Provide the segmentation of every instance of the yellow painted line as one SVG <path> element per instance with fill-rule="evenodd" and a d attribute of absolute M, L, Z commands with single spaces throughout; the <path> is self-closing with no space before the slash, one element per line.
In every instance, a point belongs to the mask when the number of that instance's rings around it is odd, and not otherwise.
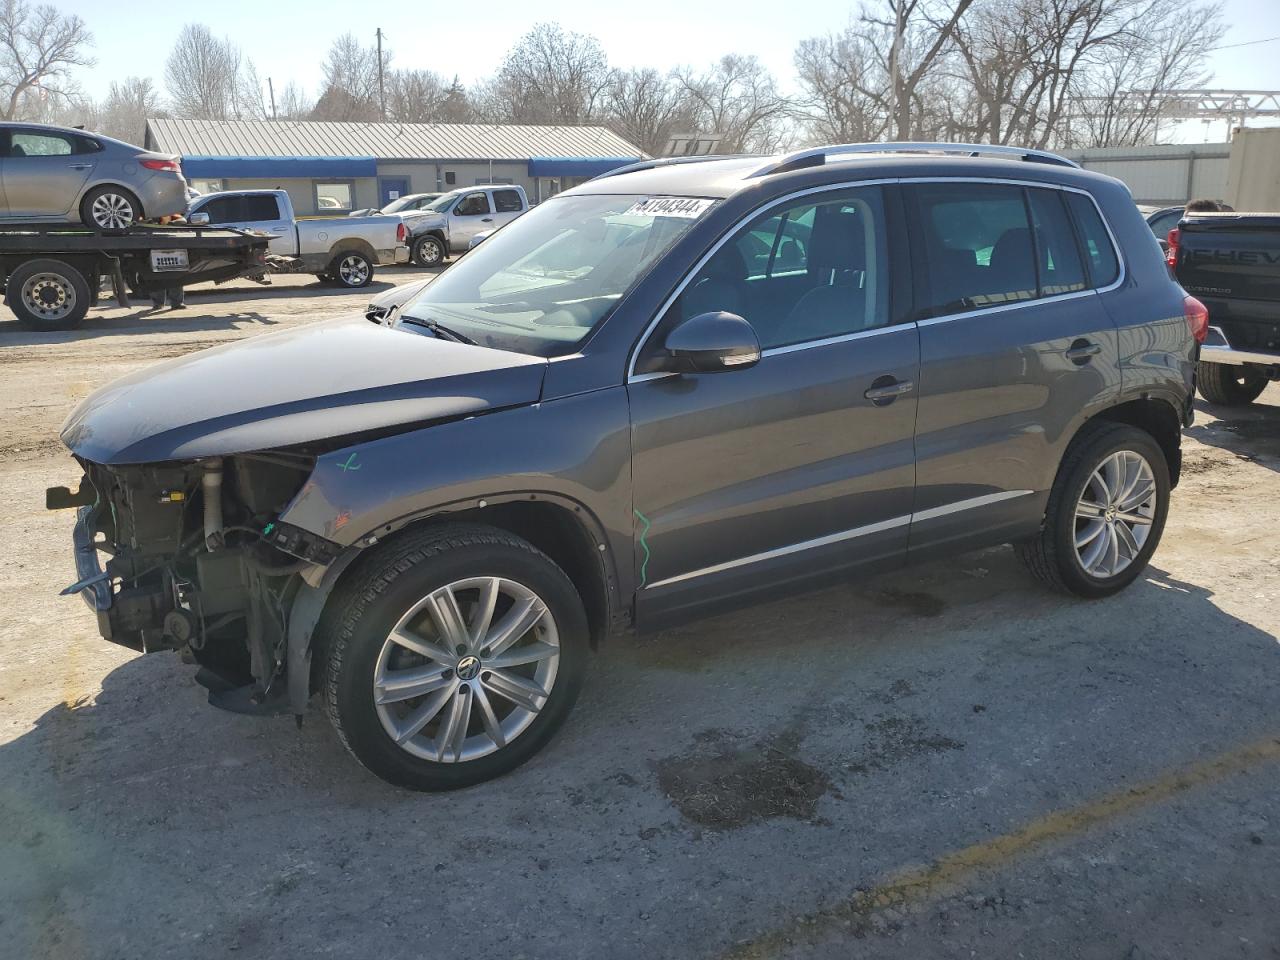
<path fill-rule="evenodd" d="M 875 912 L 953 893 L 980 871 L 998 867 L 1043 845 L 1078 834 L 1128 813 L 1166 801 L 1196 787 L 1214 783 L 1280 758 L 1280 737 L 1270 736 L 1079 806 L 1043 816 L 1014 831 L 947 854 L 930 865 L 903 870 L 871 890 L 859 892 L 826 909 L 798 917 L 776 929 L 735 947 L 725 955 L 726 960 L 761 960 L 775 956 L 792 944 L 819 940 L 834 931 L 868 929 Z"/>

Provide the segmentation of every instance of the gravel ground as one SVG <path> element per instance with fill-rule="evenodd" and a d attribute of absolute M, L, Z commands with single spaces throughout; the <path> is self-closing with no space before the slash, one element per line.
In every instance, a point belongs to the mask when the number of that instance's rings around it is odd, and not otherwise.
<path fill-rule="evenodd" d="M 68 514 L 43 511 L 43 488 L 78 479 L 55 434 L 69 407 L 97 385 L 155 360 L 223 341 L 354 311 L 369 298 L 286 277 L 267 290 L 250 285 L 193 294 L 184 313 L 107 310 L 75 334 L 32 334 L 0 321 L 0 587 L 6 598 L 0 644 L 0 952 L 16 958 L 451 957 L 1231 958 L 1280 956 L 1280 546 L 1280 387 L 1247 412 L 1199 408 L 1164 541 L 1148 574 L 1120 597 L 1092 604 L 1055 597 L 1032 584 L 1004 547 L 776 603 L 601 650 L 575 715 L 544 754 L 507 778 L 452 795 L 411 795 L 376 781 L 347 756 L 316 709 L 298 731 L 291 719 L 257 720 L 214 711 L 176 655 L 137 656 L 101 641 L 83 603 L 56 594 L 72 578 Z M 421 272 L 387 269 L 378 279 L 405 283 Z"/>

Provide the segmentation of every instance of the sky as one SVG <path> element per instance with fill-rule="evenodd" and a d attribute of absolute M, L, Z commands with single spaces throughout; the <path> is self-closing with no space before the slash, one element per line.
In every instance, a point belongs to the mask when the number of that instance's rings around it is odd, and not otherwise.
<path fill-rule="evenodd" d="M 165 59 L 183 25 L 197 19 L 218 34 L 230 37 L 255 64 L 261 77 L 271 77 L 278 91 L 293 80 L 314 97 L 318 91 L 323 58 L 333 38 L 349 30 L 372 44 L 380 26 L 396 67 L 428 69 L 469 83 L 494 72 L 506 51 L 536 22 L 546 20 L 599 38 L 614 67 L 700 65 L 731 52 L 758 55 L 788 92 L 794 88 L 793 52 L 801 40 L 845 27 L 856 5 L 848 0 L 805 0 L 789 5 L 767 0 L 708 3 L 703 0 L 645 0 L 641 3 L 601 3 L 597 0 L 552 0 L 545 4 L 492 0 L 474 7 L 464 3 L 354 5 L 348 0 L 220 0 L 215 4 L 142 4 L 135 0 L 51 0 L 61 11 L 81 15 L 94 35 L 95 66 L 78 72 L 77 79 L 86 93 L 101 98 L 111 81 L 134 75 L 150 76 L 162 89 Z M 1212 55 L 1213 87 L 1236 89 L 1280 89 L 1280 41 L 1221 49 Z M 1229 27 L 1223 45 L 1241 44 L 1280 36 L 1280 0 L 1221 0 Z M 1180 140 L 1222 139 L 1225 131 L 1197 122 L 1179 125 Z"/>

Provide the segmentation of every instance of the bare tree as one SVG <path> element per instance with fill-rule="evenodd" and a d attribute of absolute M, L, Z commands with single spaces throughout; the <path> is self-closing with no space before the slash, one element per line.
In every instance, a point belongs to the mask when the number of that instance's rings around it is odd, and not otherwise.
<path fill-rule="evenodd" d="M 95 128 L 107 135 L 127 142 L 140 144 L 145 139 L 146 119 L 165 116 L 158 90 L 154 87 L 151 78 L 129 77 L 120 83 L 112 82 L 107 96 L 99 108 L 99 115 Z"/>
<path fill-rule="evenodd" d="M 22 0 L 1 0 L 0 5 L 0 110 L 6 120 L 20 119 L 72 99 L 76 93 L 69 79 L 70 68 L 93 64 L 86 51 L 92 42 L 92 36 L 79 16 L 65 16 L 49 5 L 30 6 Z"/>
<path fill-rule="evenodd" d="M 382 117 L 378 85 L 379 63 L 377 47 L 362 45 L 354 34 L 348 33 L 336 39 L 328 52 L 322 68 L 324 87 L 313 111 L 313 119 L 351 121 L 376 121 Z M 388 72 L 392 53 L 384 48 L 381 65 L 384 74 Z"/>
<path fill-rule="evenodd" d="M 238 116 L 242 90 L 241 81 L 241 52 L 229 39 L 217 39 L 204 24 L 188 24 L 183 29 L 166 63 L 165 75 L 167 91 L 175 113 L 185 118 L 225 120 Z"/>
<path fill-rule="evenodd" d="M 650 68 L 616 72 L 608 92 L 609 110 L 608 125 L 624 138 L 651 155 L 658 155 L 673 135 L 694 132 L 697 121 L 695 108 L 691 98 L 686 97 L 682 86 L 672 78 Z"/>
<path fill-rule="evenodd" d="M 755 56 L 724 55 L 711 69 L 698 74 L 687 68 L 677 72 L 676 77 L 692 110 L 700 133 L 715 133 L 721 136 L 720 152 L 776 152 L 793 134 L 788 121 L 795 105 L 778 91 L 773 77 Z"/>
<path fill-rule="evenodd" d="M 490 81 L 477 86 L 475 93 L 478 110 L 490 122 L 579 124 L 599 120 L 605 113 L 606 93 L 613 76 L 604 51 L 595 37 L 564 31 L 557 23 L 540 23 L 528 32 L 506 55 L 495 77 Z"/>
<path fill-rule="evenodd" d="M 867 34 L 857 29 L 850 29 L 843 32 L 802 41 L 795 54 L 795 63 L 802 96 L 801 120 L 811 141 L 821 143 L 873 142 L 886 138 L 889 130 L 889 120 L 880 94 L 867 91 L 877 89 L 866 81 L 877 70 L 876 53 Z"/>

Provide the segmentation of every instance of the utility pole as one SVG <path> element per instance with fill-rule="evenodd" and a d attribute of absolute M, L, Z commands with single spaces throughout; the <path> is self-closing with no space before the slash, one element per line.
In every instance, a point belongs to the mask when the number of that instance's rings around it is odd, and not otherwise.
<path fill-rule="evenodd" d="M 384 84 L 383 55 L 382 48 L 382 31 L 378 27 L 377 32 L 377 68 L 379 99 L 381 120 L 386 123 L 386 110 Z"/>
<path fill-rule="evenodd" d="M 895 26 L 889 61 L 889 78 L 890 88 L 888 101 L 889 105 L 889 137 L 893 140 L 903 140 L 904 134 L 898 121 L 900 90 L 900 66 L 902 42 L 904 30 L 903 6 L 906 0 L 895 0 Z"/>
<path fill-rule="evenodd" d="M 271 111 L 271 117 L 273 120 L 277 119 L 276 108 L 272 78 L 268 77 L 267 80 L 269 91 L 269 95 Z"/>

